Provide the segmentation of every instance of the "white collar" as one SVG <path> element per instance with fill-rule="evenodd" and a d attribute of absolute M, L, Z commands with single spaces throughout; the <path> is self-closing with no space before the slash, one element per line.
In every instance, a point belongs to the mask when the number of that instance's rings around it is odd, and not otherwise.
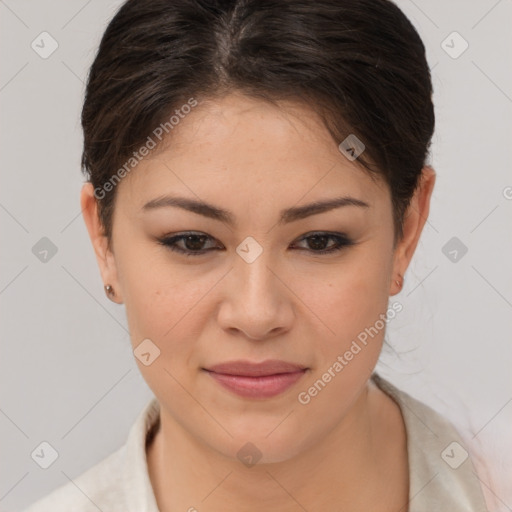
<path fill-rule="evenodd" d="M 451 450 L 445 451 L 454 441 L 464 448 L 464 443 L 452 424 L 427 405 L 398 388 L 375 372 L 371 378 L 379 388 L 394 399 L 400 407 L 406 428 L 409 469 L 409 512 L 430 512 L 434 510 L 450 510 L 450 512 L 486 512 L 487 508 L 471 457 L 467 458 L 460 466 L 454 469 L 443 459 L 442 452 L 452 454 Z M 124 450 L 124 480 L 127 511 L 132 512 L 159 512 L 149 476 L 146 455 L 146 442 L 148 434 L 159 422 L 160 404 L 154 396 L 144 407 L 131 428 Z"/>

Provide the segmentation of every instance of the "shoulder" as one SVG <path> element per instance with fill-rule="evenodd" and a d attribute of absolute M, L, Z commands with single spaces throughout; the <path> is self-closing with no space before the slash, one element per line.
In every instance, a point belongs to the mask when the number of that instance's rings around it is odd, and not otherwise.
<path fill-rule="evenodd" d="M 435 509 L 456 512 L 485 512 L 487 509 L 479 479 L 472 461 L 471 451 L 453 424 L 431 407 L 410 395 L 374 372 L 372 379 L 379 388 L 393 398 L 400 408 L 406 429 L 410 484 L 410 500 L 411 512 L 421 512 Z"/>
<path fill-rule="evenodd" d="M 123 462 L 125 453 L 125 445 L 119 449 L 83 473 L 78 477 L 67 482 L 32 504 L 21 512 L 99 512 L 97 511 L 108 512 L 122 509 L 124 504 L 124 491 L 121 478 Z"/>
<path fill-rule="evenodd" d="M 152 434 L 159 423 L 159 404 L 154 396 L 145 405 L 132 425 L 125 443 L 117 450 L 77 477 L 72 479 L 29 506 L 22 512 L 99 512 L 114 512 L 131 510 L 136 511 L 143 510 L 158 512 L 157 506 L 148 473 L 145 447 L 148 436 Z"/>

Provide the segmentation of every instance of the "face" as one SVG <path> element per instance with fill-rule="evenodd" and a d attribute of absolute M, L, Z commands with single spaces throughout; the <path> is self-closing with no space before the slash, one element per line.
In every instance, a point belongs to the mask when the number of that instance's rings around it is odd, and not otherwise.
<path fill-rule="evenodd" d="M 238 94 L 198 105 L 174 127 L 168 149 L 145 158 L 118 184 L 113 226 L 113 253 L 98 259 L 105 283 L 112 283 L 119 302 L 124 302 L 134 351 L 150 353 L 136 362 L 143 376 L 161 404 L 162 415 L 208 447 L 232 458 L 249 440 L 262 452 L 262 462 L 282 461 L 308 449 L 339 425 L 363 390 L 381 352 L 389 295 L 397 292 L 395 269 L 404 273 L 422 227 L 417 224 L 408 239 L 408 251 L 394 250 L 391 198 L 386 184 L 374 180 L 341 153 L 313 111 L 299 104 L 282 103 L 280 108 Z M 296 363 L 307 369 L 292 386 L 272 397 L 243 397 L 220 384 L 205 368 L 240 359 L 256 362 L 273 359 Z M 171 196 L 210 204 L 226 213 L 225 218 L 214 218 L 213 210 L 184 208 L 155 202 Z M 354 202 L 329 209 L 297 210 L 312 203 L 336 200 L 342 197 L 353 197 Z M 93 209 L 87 219 L 90 236 L 94 237 Z M 88 205 L 84 186 L 83 207 Z"/>

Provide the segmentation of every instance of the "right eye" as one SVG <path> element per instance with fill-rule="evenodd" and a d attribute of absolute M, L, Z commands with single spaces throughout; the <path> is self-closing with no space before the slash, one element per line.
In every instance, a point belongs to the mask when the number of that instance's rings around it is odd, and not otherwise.
<path fill-rule="evenodd" d="M 206 249 L 202 248 L 206 240 L 213 240 L 210 236 L 203 233 L 193 232 L 189 232 L 178 235 L 174 235 L 170 237 L 165 237 L 158 240 L 159 243 L 173 251 L 188 256 L 198 256 L 208 252 L 212 249 Z M 178 243 L 183 243 L 184 247 L 178 245 Z"/>

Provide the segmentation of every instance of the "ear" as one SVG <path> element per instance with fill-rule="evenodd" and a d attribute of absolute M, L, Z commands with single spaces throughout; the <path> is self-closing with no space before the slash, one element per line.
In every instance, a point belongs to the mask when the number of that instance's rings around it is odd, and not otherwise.
<path fill-rule="evenodd" d="M 398 294 L 401 289 L 395 282 L 399 275 L 404 276 L 412 258 L 416 248 L 424 226 L 429 214 L 431 196 L 433 191 L 436 177 L 434 169 L 429 166 L 425 166 L 422 170 L 420 181 L 407 210 L 404 215 L 403 234 L 402 239 L 398 241 L 394 251 L 394 259 L 390 295 Z"/>
<path fill-rule="evenodd" d="M 110 296 L 111 300 L 119 304 L 123 302 L 122 297 L 121 288 L 119 283 L 117 269 L 114 254 L 108 249 L 107 238 L 104 233 L 104 229 L 98 214 L 98 201 L 94 194 L 94 190 L 93 186 L 90 182 L 86 182 L 81 189 L 80 202 L 83 216 L 95 253 L 104 285 L 110 284 L 113 288 L 115 295 Z"/>

